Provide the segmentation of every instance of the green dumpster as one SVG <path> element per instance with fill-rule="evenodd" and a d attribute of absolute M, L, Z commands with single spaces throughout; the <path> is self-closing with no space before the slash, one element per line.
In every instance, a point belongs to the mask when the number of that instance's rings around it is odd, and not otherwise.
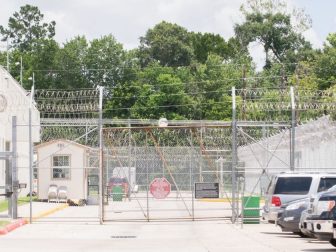
<path fill-rule="evenodd" d="M 122 201 L 123 195 L 124 191 L 123 193 L 123 187 L 121 186 L 113 186 L 112 189 L 112 197 L 113 201 Z"/>
<path fill-rule="evenodd" d="M 243 197 L 243 223 L 246 224 L 259 224 L 260 222 L 260 197 L 256 196 L 251 196 L 247 197 Z"/>

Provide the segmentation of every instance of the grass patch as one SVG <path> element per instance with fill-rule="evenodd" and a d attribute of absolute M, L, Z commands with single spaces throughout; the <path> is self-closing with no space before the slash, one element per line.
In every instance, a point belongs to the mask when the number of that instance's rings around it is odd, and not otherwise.
<path fill-rule="evenodd" d="M 1 228 L 5 226 L 11 222 L 9 221 L 0 221 L 0 228 Z"/>
<path fill-rule="evenodd" d="M 27 197 L 20 197 L 18 200 L 18 206 L 25 205 L 23 204 L 28 204 L 30 202 L 30 198 L 29 196 Z M 8 208 L 8 200 L 1 200 L 0 203 L 0 212 L 6 211 Z M 33 201 L 34 201 L 38 198 L 36 197 L 32 197 Z"/>

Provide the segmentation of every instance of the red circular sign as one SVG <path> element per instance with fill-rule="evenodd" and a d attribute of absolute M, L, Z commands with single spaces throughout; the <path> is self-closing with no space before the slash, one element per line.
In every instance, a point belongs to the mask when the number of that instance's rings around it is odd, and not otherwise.
<path fill-rule="evenodd" d="M 152 194 L 154 198 L 158 199 L 162 199 L 166 198 L 169 194 L 171 190 L 171 185 L 166 178 L 155 178 L 150 184 L 150 193 Z"/>

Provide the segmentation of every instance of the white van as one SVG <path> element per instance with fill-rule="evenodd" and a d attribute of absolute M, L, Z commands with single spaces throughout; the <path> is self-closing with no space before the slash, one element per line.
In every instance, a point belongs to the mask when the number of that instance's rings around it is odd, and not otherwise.
<path fill-rule="evenodd" d="M 265 205 L 263 208 L 263 218 L 267 220 L 271 223 L 275 223 L 277 219 L 278 215 L 281 205 L 292 201 L 309 197 L 319 192 L 324 191 L 330 188 L 336 184 L 336 173 L 280 173 L 282 174 L 274 175 L 272 178 L 267 189 L 265 197 Z"/>

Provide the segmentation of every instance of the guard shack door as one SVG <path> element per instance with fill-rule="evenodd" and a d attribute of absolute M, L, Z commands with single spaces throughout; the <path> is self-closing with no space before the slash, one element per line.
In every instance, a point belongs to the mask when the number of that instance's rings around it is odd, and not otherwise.
<path fill-rule="evenodd" d="M 98 204 L 99 186 L 99 176 L 97 175 L 89 175 L 88 178 L 88 204 L 91 205 L 96 205 Z"/>

